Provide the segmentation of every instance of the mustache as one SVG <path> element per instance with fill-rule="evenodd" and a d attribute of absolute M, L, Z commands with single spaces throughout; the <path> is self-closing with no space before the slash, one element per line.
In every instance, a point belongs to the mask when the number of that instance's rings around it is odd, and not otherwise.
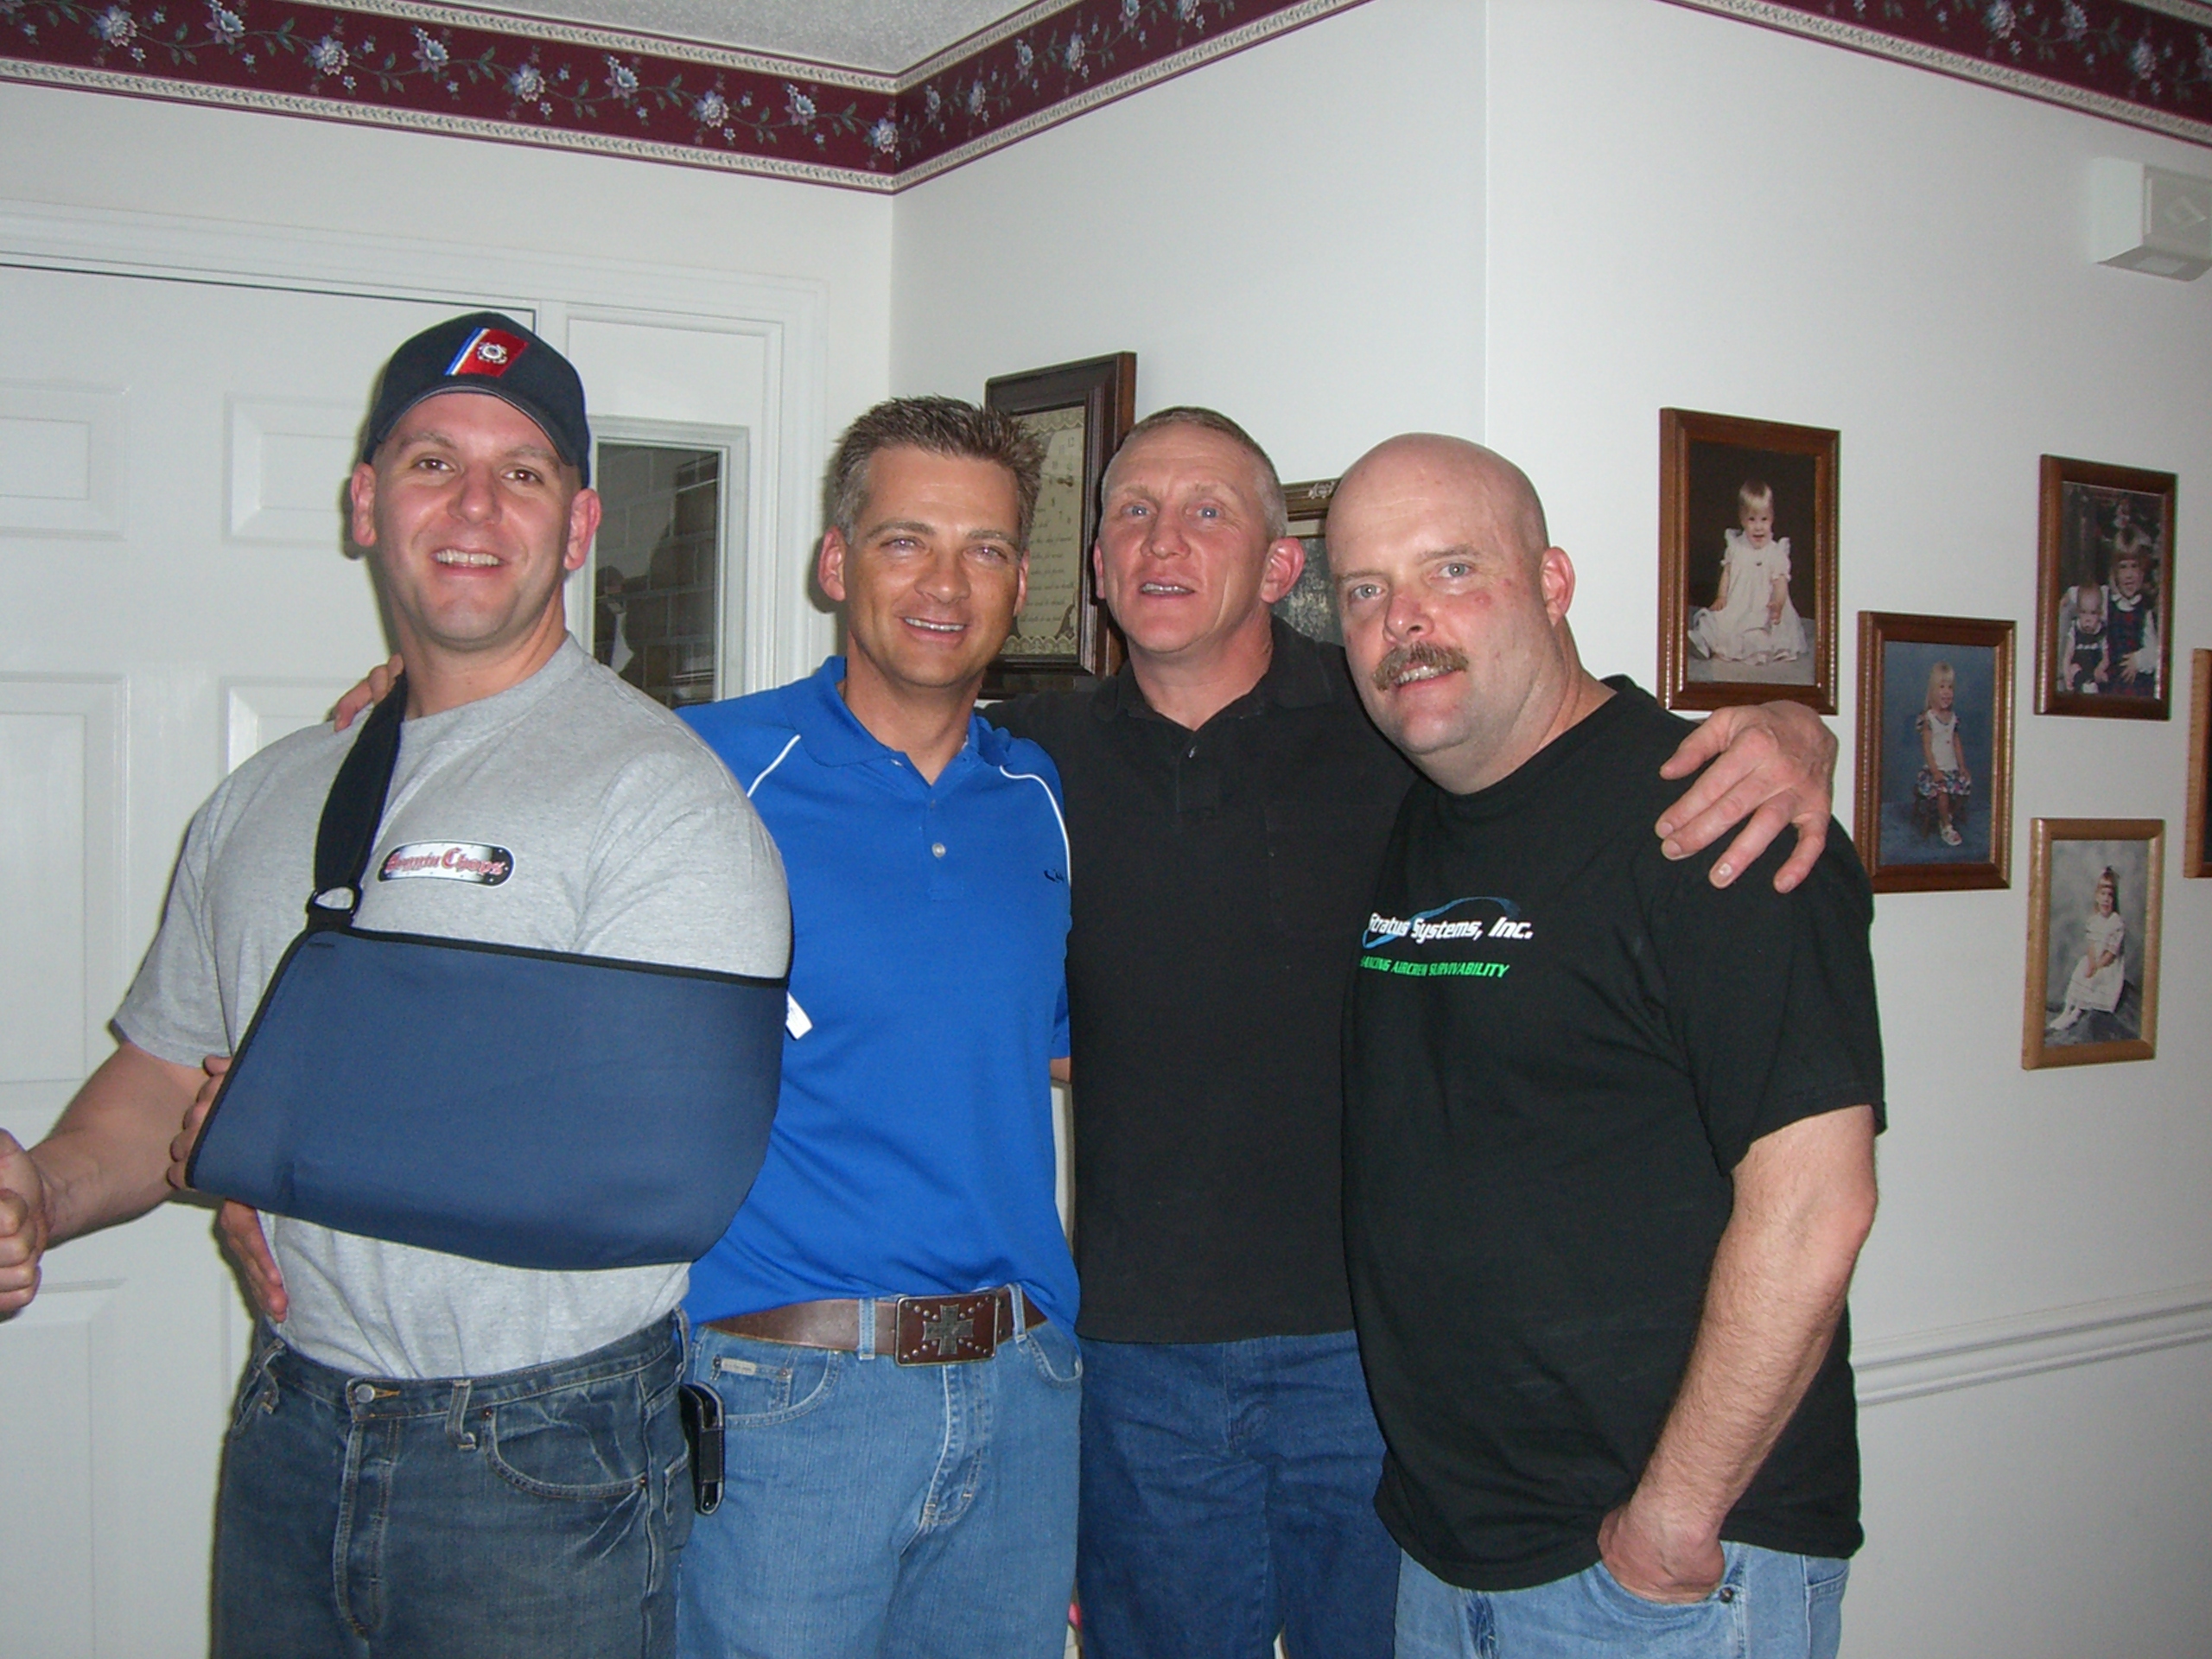
<path fill-rule="evenodd" d="M 1467 656 L 1457 648 L 1421 641 L 1389 652 L 1371 673 L 1371 681 L 1378 690 L 1389 691 L 1408 671 L 1418 669 L 1433 670 L 1440 672 L 1465 671 L 1471 666 Z"/>

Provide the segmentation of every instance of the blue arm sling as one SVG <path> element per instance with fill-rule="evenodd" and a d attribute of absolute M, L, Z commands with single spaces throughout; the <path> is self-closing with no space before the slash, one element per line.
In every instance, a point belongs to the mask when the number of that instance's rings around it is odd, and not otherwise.
<path fill-rule="evenodd" d="M 212 1106 L 187 1168 L 193 1187 L 335 1230 L 519 1268 L 568 1271 L 693 1262 L 725 1232 L 762 1164 L 779 1089 L 786 981 L 359 928 L 353 924 L 398 749 L 405 697 L 403 683 L 373 711 L 337 775 L 321 817 L 307 926 L 282 958 Z"/>

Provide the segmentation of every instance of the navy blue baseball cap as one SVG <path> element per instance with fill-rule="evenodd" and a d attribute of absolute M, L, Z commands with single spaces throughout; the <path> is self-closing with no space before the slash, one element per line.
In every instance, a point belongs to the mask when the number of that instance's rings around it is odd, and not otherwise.
<path fill-rule="evenodd" d="M 427 398 L 454 390 L 499 397 L 536 423 L 563 460 L 577 467 L 586 486 L 590 479 L 590 442 L 582 385 L 575 367 L 554 348 L 512 319 L 493 312 L 479 312 L 441 323 L 413 337 L 397 350 L 384 371 L 364 440 L 360 460 L 372 464 L 376 451 L 406 411 Z"/>

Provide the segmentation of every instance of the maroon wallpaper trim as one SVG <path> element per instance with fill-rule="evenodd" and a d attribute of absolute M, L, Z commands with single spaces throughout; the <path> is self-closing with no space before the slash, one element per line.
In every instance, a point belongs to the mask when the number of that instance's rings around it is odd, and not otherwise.
<path fill-rule="evenodd" d="M 640 154 L 714 165 L 736 164 L 864 184 L 888 185 L 898 166 L 894 91 L 887 78 L 873 88 L 814 66 L 794 63 L 780 73 L 767 61 L 587 31 L 562 31 L 461 11 L 296 3 L 296 0 L 0 0 L 0 73 L 136 93 Z"/>
<path fill-rule="evenodd" d="M 402 0 L 330 6 L 283 0 L 0 0 L 0 77 L 593 150 L 885 191 L 921 180 L 1090 108 L 1360 0 L 1080 0 L 1017 16 L 965 50 L 897 79 L 585 28 L 541 23 Z M 1675 0 L 1678 3 L 1880 54 L 2212 144 L 2212 7 L 2133 0 Z"/>
<path fill-rule="evenodd" d="M 1075 0 L 1031 23 L 986 43 L 906 86 L 899 96 L 902 175 L 926 176 L 1103 102 L 1347 6 L 1359 0 Z"/>
<path fill-rule="evenodd" d="M 878 190 L 893 188 L 1119 95 L 1359 0 L 1076 0 L 995 39 L 902 89 L 897 79 L 675 42 L 392 0 L 335 6 L 289 0 L 0 0 L 0 77 L 739 168 Z"/>
<path fill-rule="evenodd" d="M 2212 5 L 2182 0 L 1674 0 L 1679 3 L 1788 30 L 2103 115 L 2203 143 L 2212 143 Z"/>

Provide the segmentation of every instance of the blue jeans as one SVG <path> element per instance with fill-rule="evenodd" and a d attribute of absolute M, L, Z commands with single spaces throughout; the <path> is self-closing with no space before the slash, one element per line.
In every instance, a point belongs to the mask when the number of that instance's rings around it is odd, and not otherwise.
<path fill-rule="evenodd" d="M 307 1358 L 264 1330 L 238 1391 L 218 1498 L 213 1651 L 219 1658 L 474 1659 L 664 1656 L 672 1651 L 674 1558 L 688 1529 L 691 1504 L 676 1390 L 681 1379 L 681 1322 L 674 1318 L 575 1359 L 483 1378 L 410 1381 L 353 1377 Z"/>
<path fill-rule="evenodd" d="M 1846 1560 L 1789 1554 L 1724 1541 L 1725 1571 L 1720 1585 L 1701 1602 L 1676 1605 L 1650 1602 L 1625 1590 L 1601 1562 L 1573 1576 L 1524 1590 L 1487 1592 L 1463 1590 L 1440 1580 L 1409 1557 L 1402 1564 L 1396 1635 L 1401 1659 L 1834 1659 L 1840 1644 L 1841 1602 L 1849 1569 Z"/>
<path fill-rule="evenodd" d="M 1078 1581 L 1086 1659 L 1263 1659 L 1281 1631 L 1292 1659 L 1389 1659 L 1400 1554 L 1372 1506 L 1384 1455 L 1351 1332 L 1211 1344 L 1159 1344 L 1086 1341 Z"/>
<path fill-rule="evenodd" d="M 842 1352 L 695 1330 L 690 1379 L 715 1389 L 725 1406 L 726 1475 L 721 1507 L 696 1520 L 678 1584 L 679 1651 L 699 1659 L 866 1659 L 869 1656 L 943 1659 L 1061 1659 L 1073 1570 L 1081 1365 L 1074 1340 L 1047 1321 L 1001 1344 L 989 1360 L 904 1367 L 886 1355 Z"/>

